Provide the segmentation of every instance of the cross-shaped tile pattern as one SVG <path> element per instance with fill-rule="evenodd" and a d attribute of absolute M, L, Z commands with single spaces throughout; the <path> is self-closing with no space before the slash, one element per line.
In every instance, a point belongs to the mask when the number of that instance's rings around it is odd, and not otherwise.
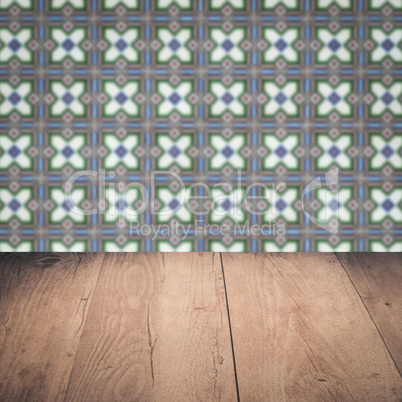
<path fill-rule="evenodd" d="M 221 251 L 402 251 L 402 0 L 0 0 L 0 251 L 110 251 Z M 325 177 L 338 168 L 337 183 L 327 184 Z M 205 211 L 214 206 L 214 211 L 196 215 L 190 211 Z M 263 229 L 256 234 L 250 229 L 254 224 Z M 213 226 L 225 225 L 224 232 L 215 231 Z M 152 172 L 165 171 L 153 180 Z M 180 233 L 170 229 L 182 224 Z M 122 186 L 133 185 L 123 193 Z M 68 181 L 76 175 L 73 185 Z"/>

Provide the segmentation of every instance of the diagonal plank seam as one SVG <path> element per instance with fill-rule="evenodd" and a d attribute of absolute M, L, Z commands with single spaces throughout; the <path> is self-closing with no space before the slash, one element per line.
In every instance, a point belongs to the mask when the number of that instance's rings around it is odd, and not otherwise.
<path fill-rule="evenodd" d="M 336 252 L 334 253 L 343 269 L 348 277 L 351 283 L 359 297 L 367 312 L 375 327 L 385 346 L 397 370 L 400 376 L 402 377 L 402 374 L 387 344 L 378 327 L 368 308 L 365 303 L 358 290 L 352 280 L 347 270 L 344 266 L 341 260 L 338 255 Z"/>
<path fill-rule="evenodd" d="M 83 320 L 80 326 L 80 329 L 82 326 L 82 331 L 81 333 L 80 340 L 77 347 L 73 363 L 71 367 L 71 368 L 68 381 L 64 393 L 63 402 L 66 400 L 67 394 L 68 389 L 70 385 L 72 374 L 74 367 L 75 362 L 79 348 L 79 344 L 81 341 L 82 334 L 85 327 L 85 323 L 84 316 L 85 312 L 84 310 L 83 316 Z M 99 280 L 99 278 L 105 263 L 105 260 L 107 260 L 107 255 L 105 252 L 102 260 L 101 265 L 101 266 L 98 273 L 93 290 L 93 294 L 94 294 Z M 85 307 L 87 307 L 87 311 L 89 312 L 90 306 L 92 302 L 92 298 L 88 307 L 87 304 L 88 300 L 86 300 Z M 91 292 L 88 296 L 87 299 L 89 299 Z M 83 300 L 80 300 L 80 304 L 81 302 Z M 78 335 L 78 330 L 77 333 Z"/>
<path fill-rule="evenodd" d="M 222 271 L 223 282 L 224 286 L 226 303 L 228 318 L 228 322 L 230 337 L 232 353 L 234 372 L 236 388 L 237 398 L 238 402 L 240 402 L 239 390 L 238 383 L 236 365 L 234 346 L 232 332 L 230 316 L 229 304 L 228 299 L 226 284 L 225 278 L 223 261 L 222 257 L 222 253 L 218 253 L 220 254 L 221 267 Z"/>

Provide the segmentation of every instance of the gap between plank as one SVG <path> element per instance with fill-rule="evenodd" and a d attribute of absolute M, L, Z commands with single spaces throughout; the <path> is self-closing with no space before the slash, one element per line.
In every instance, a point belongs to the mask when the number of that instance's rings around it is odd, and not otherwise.
<path fill-rule="evenodd" d="M 392 355 L 390 350 L 387 345 L 384 339 L 369 310 L 359 292 L 357 288 L 351 278 L 347 270 L 343 264 L 337 253 L 335 251 L 335 255 L 345 272 L 354 288 L 360 299 L 365 308 L 373 323 L 385 346 L 397 370 L 401 378 L 402 374 L 397 365 Z"/>
<path fill-rule="evenodd" d="M 76 352 L 74 358 L 70 373 L 66 388 L 65 389 L 65 393 L 63 398 L 63 402 L 66 402 L 67 392 L 70 385 L 72 374 L 74 367 L 81 340 L 82 334 L 84 330 L 85 326 L 85 324 L 86 318 L 82 324 L 82 332 L 80 336 L 80 339 L 78 343 Z M 104 253 L 100 268 L 94 285 L 93 292 L 93 296 L 94 296 L 101 272 L 103 268 L 105 262 L 107 253 Z M 91 301 L 88 307 L 87 311 L 87 315 L 88 315 L 92 301 L 92 298 Z"/>
<path fill-rule="evenodd" d="M 238 383 L 236 366 L 235 355 L 233 339 L 231 325 L 230 317 L 229 304 L 228 300 L 226 284 L 224 270 L 223 262 L 222 253 L 219 253 L 220 255 L 221 266 L 223 279 L 225 293 L 226 305 L 227 307 L 228 321 L 230 336 L 231 346 L 232 350 L 232 354 L 234 369 L 235 380 L 237 397 L 238 402 L 240 402 L 239 390 Z"/>

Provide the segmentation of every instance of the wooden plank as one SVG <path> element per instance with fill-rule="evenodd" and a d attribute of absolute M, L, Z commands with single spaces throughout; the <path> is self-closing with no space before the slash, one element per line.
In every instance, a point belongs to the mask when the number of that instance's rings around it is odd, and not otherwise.
<path fill-rule="evenodd" d="M 77 254 L 69 253 L 52 254 L 48 253 L 26 254 L 3 254 L 0 263 L 0 401 L 35 400 L 62 400 L 67 386 L 87 311 L 103 259 L 103 254 Z"/>
<path fill-rule="evenodd" d="M 223 254 L 223 262 L 232 331 L 240 400 L 338 400 L 398 400 L 401 396 L 401 380 L 387 350 L 357 293 L 335 255 L 300 253 L 256 254 Z"/>
<path fill-rule="evenodd" d="M 337 253 L 337 255 L 357 290 L 382 336 L 401 374 L 402 371 L 402 253 Z"/>
<path fill-rule="evenodd" d="M 174 253 L 110 253 L 100 275 L 72 371 L 66 400 L 120 401 L 131 400 L 173 401 L 190 400 L 236 400 L 236 390 L 228 321 L 221 267 L 213 261 L 213 254 L 182 253 L 178 255 Z"/>

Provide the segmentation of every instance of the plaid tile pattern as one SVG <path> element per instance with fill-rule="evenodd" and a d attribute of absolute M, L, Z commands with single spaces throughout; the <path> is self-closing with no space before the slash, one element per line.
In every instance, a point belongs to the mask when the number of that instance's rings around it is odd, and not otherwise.
<path fill-rule="evenodd" d="M 0 251 L 222 251 L 402 251 L 402 0 L 0 0 Z M 159 174 L 152 185 L 152 171 L 169 171 L 178 175 L 189 190 L 183 197 L 196 197 L 189 204 L 198 212 L 212 203 L 206 188 L 192 185 L 203 182 L 219 200 L 218 210 L 234 212 L 228 216 L 212 212 L 196 217 L 183 207 L 175 211 L 184 190 L 170 174 Z M 338 199 L 331 198 L 331 188 L 322 186 L 306 192 L 311 181 L 323 179 L 332 168 L 339 168 Z M 77 215 L 65 195 L 65 184 L 74 173 L 85 170 L 97 173 L 76 178 L 69 197 L 83 210 L 99 209 L 101 213 Z M 137 212 L 144 201 L 140 189 L 134 187 L 124 201 L 119 198 L 119 183 L 141 183 L 149 193 L 145 211 Z M 332 214 L 339 216 L 339 230 L 333 233 L 315 225 L 303 210 L 315 218 L 331 221 Z M 273 206 L 266 188 L 249 186 L 254 183 L 278 186 L 279 197 Z M 266 226 L 258 235 L 244 229 L 244 224 Z M 251 202 L 254 214 L 243 201 L 246 194 L 256 197 Z M 166 230 L 177 223 L 183 225 L 184 233 Z M 148 233 L 140 229 L 141 225 L 153 225 L 158 230 Z M 226 225 L 225 234 L 215 232 L 212 225 Z M 230 193 L 227 186 L 213 186 L 224 181 L 236 189 Z M 276 231 L 278 223 L 286 226 L 286 234 Z M 275 206 L 276 214 L 272 226 L 269 216 Z M 152 210 L 167 211 L 171 214 L 153 214 Z"/>

